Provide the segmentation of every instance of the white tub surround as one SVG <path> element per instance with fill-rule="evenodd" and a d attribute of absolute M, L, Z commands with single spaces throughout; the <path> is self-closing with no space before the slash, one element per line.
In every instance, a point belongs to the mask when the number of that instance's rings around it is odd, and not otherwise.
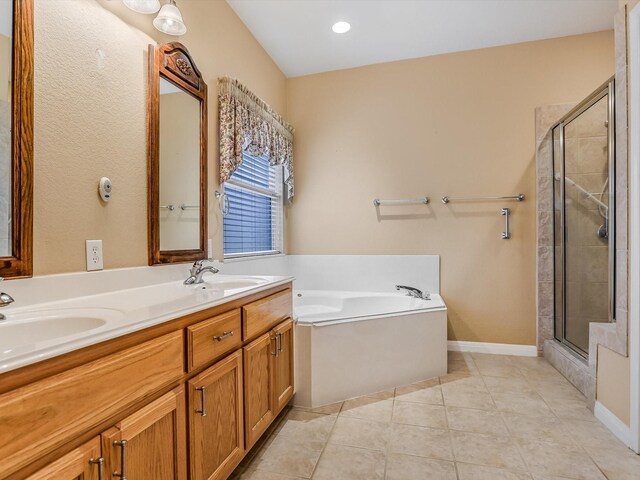
<path fill-rule="evenodd" d="M 432 294 L 431 300 L 423 300 L 396 293 L 380 293 L 295 290 L 294 295 L 294 312 L 297 317 L 296 334 L 296 379 L 297 391 L 294 401 L 295 405 L 312 408 L 443 375 L 447 370 L 447 308 L 438 294 Z"/>
<path fill-rule="evenodd" d="M 169 267 L 146 267 L 96 272 L 46 276 L 8 282 L 2 284 L 2 290 L 15 297 L 15 304 L 0 311 L 7 319 L 0 322 L 0 374 L 21 367 L 147 328 L 193 313 L 291 282 L 291 277 L 259 276 L 205 275 L 203 285 L 183 285 L 183 281 L 188 275 L 189 265 L 182 264 Z"/>

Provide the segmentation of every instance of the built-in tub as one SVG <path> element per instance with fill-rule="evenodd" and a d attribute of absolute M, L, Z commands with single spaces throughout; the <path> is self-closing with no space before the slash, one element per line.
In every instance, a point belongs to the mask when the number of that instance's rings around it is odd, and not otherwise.
<path fill-rule="evenodd" d="M 295 406 L 315 407 L 385 390 L 445 374 L 447 369 L 447 321 L 446 306 L 439 295 L 433 293 L 430 300 L 422 300 L 399 293 L 382 293 L 307 290 L 294 292 L 294 315 L 296 319 L 296 387 Z"/>

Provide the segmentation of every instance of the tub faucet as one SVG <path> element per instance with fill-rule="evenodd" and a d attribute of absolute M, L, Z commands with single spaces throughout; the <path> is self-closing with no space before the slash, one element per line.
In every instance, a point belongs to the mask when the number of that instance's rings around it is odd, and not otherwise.
<path fill-rule="evenodd" d="M 209 272 L 214 274 L 219 272 L 219 270 L 212 266 L 203 266 L 204 260 L 197 260 L 193 265 L 190 270 L 190 274 L 188 278 L 183 282 L 186 285 L 199 284 L 203 283 L 203 277 L 205 273 Z"/>
<path fill-rule="evenodd" d="M 14 301 L 13 297 L 8 294 L 4 292 L 0 292 L 0 308 L 5 307 L 9 305 L 14 302 Z M 0 314 L 0 321 L 6 319 L 6 315 Z M 0 281 L 1 283 L 4 279 L 5 278 L 0 277 Z"/>
<path fill-rule="evenodd" d="M 396 290 L 401 291 L 399 290 L 403 290 L 407 291 L 407 295 L 416 298 L 426 300 L 430 300 L 430 293 L 428 292 L 424 293 L 420 290 L 416 288 L 408 286 L 400 285 L 396 285 Z"/>

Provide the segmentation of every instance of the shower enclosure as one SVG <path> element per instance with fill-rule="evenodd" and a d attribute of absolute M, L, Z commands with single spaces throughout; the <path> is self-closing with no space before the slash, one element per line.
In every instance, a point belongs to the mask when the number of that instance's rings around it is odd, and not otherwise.
<path fill-rule="evenodd" d="M 589 354 L 589 322 L 614 322 L 615 215 L 614 82 L 613 78 L 567 114 L 552 128 L 553 144 L 554 258 L 555 305 L 554 309 L 555 339 L 586 359 Z"/>

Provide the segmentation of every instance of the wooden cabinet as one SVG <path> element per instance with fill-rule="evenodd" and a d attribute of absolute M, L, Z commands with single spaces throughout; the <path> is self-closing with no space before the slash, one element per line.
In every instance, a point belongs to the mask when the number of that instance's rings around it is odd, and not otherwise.
<path fill-rule="evenodd" d="M 279 322 L 291 316 L 292 312 L 292 297 L 291 290 L 285 290 L 266 297 L 243 306 L 242 310 L 243 324 L 243 340 L 251 340 L 257 335 L 273 327 Z"/>
<path fill-rule="evenodd" d="M 151 478 L 155 480 L 183 480 L 187 479 L 186 432 L 186 416 L 184 387 L 179 387 L 124 419 L 102 434 L 102 450 L 105 461 L 106 478 L 117 477 L 116 473 L 133 480 Z"/>
<path fill-rule="evenodd" d="M 246 445 L 247 449 L 251 448 L 270 424 L 275 417 L 273 386 L 273 370 L 276 351 L 275 338 L 272 332 L 267 332 L 252 342 L 244 348 L 244 361 L 245 365 L 244 376 L 244 384 Z"/>
<path fill-rule="evenodd" d="M 244 348 L 245 376 L 244 381 L 246 448 L 251 448 L 264 432 L 275 417 L 289 401 L 294 394 L 293 379 L 293 321 L 289 319 L 280 324 L 272 330 L 259 337 Z"/>
<path fill-rule="evenodd" d="M 188 381 L 189 394 L 188 405 L 189 416 L 190 460 L 191 480 L 211 480 L 226 479 L 239 463 L 245 452 L 243 422 L 242 350 L 238 350 L 213 366 Z"/>
<path fill-rule="evenodd" d="M 68 453 L 37 472 L 29 476 L 26 480 L 101 480 L 106 477 L 101 452 L 100 437 L 95 437 L 94 439 Z M 102 469 L 103 475 L 99 474 L 99 469 Z"/>
<path fill-rule="evenodd" d="M 173 332 L 78 367 L 0 395 L 0 478 L 8 476 L 48 453 L 70 441 L 138 401 L 178 380 L 183 374 L 183 338 L 181 332 Z"/>
<path fill-rule="evenodd" d="M 279 286 L 263 292 L 115 339 L 28 367 L 23 370 L 0 375 L 0 479 L 55 480 L 102 480 L 126 477 L 133 480 L 226 480 L 293 396 L 293 333 L 291 288 Z"/>
<path fill-rule="evenodd" d="M 293 351 L 293 321 L 289 319 L 276 327 L 273 331 L 275 340 L 276 352 L 273 371 L 274 375 L 273 387 L 274 395 L 274 402 L 276 413 L 280 412 L 286 405 L 292 397 L 294 393 L 294 375 L 293 364 L 294 360 Z"/>

